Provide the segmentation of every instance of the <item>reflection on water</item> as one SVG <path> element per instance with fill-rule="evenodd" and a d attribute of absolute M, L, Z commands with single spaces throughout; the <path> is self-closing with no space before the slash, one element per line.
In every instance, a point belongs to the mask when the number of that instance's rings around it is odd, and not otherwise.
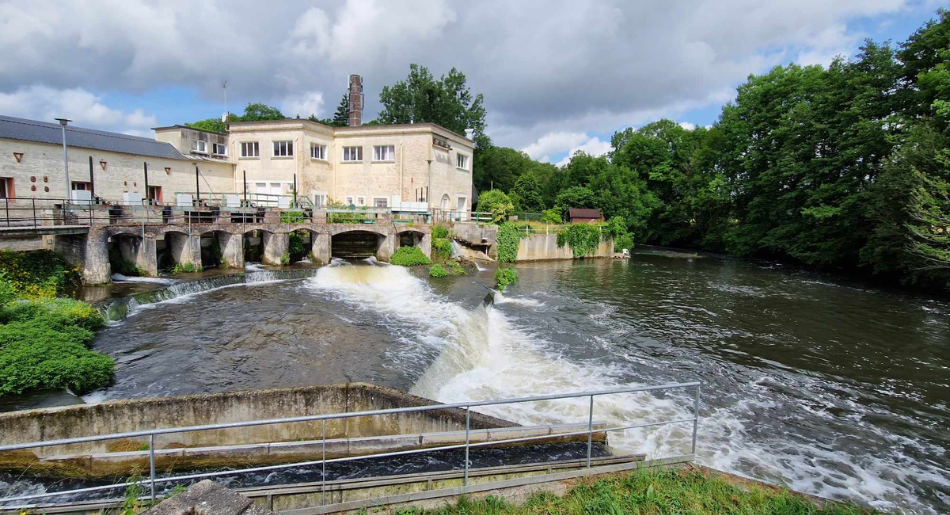
<path fill-rule="evenodd" d="M 715 467 L 776 482 L 819 495 L 860 500 L 881 508 L 920 513 L 950 512 L 949 406 L 950 390 L 950 304 L 940 300 L 881 291 L 773 265 L 677 253 L 638 253 L 632 259 L 519 264 L 520 282 L 487 306 L 482 304 L 491 273 L 431 282 L 399 267 L 325 266 L 311 279 L 227 287 L 159 304 L 99 333 L 95 346 L 118 360 L 116 385 L 86 400 L 169 395 L 347 381 L 370 381 L 448 402 L 698 380 L 704 383 L 698 461 Z M 688 417 L 692 400 L 685 394 L 607 396 L 596 401 L 595 419 L 626 423 Z M 690 427 L 669 427 L 611 435 L 611 445 L 660 457 L 688 451 Z M 529 404 L 486 411 L 521 422 L 586 422 L 587 400 Z"/>

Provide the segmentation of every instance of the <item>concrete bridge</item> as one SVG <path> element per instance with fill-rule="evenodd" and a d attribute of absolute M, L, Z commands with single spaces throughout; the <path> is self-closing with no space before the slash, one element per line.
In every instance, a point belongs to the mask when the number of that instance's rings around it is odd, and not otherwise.
<path fill-rule="evenodd" d="M 309 248 L 313 260 L 319 264 L 326 264 L 334 257 L 374 257 L 387 262 L 398 247 L 405 245 L 418 246 L 426 256 L 431 256 L 431 226 L 427 224 L 404 224 L 382 220 L 371 223 L 322 223 L 310 221 L 303 223 L 282 223 L 276 220 L 251 223 L 234 223 L 224 219 L 207 223 L 95 225 L 87 226 L 84 231 L 73 230 L 65 234 L 57 232 L 46 236 L 48 247 L 64 255 L 69 262 L 82 267 L 83 281 L 87 284 L 100 284 L 110 282 L 113 271 L 110 261 L 110 249 L 149 275 L 158 275 L 160 266 L 190 265 L 196 268 L 209 265 L 210 248 L 220 248 L 220 265 L 243 269 L 247 255 L 259 256 L 262 263 L 278 265 L 289 252 L 291 233 L 297 233 Z"/>

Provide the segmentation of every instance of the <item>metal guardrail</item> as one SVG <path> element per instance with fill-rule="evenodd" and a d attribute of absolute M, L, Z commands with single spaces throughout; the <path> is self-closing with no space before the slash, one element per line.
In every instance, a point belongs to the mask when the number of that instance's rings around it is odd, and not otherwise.
<path fill-rule="evenodd" d="M 682 423 L 692 423 L 692 436 L 690 456 L 695 455 L 698 428 L 701 382 L 689 382 L 654 386 L 632 387 L 564 394 L 555 394 L 496 400 L 443 404 L 273 419 L 145 430 L 35 442 L 0 445 L 0 452 L 119 439 L 149 437 L 149 479 L 77 489 L 0 498 L 0 510 L 34 509 L 37 504 L 3 506 L 6 503 L 117 489 L 135 485 L 149 485 L 151 501 L 156 499 L 155 483 L 180 482 L 222 476 L 228 476 L 298 467 L 321 466 L 321 503 L 325 505 L 326 464 L 431 452 L 464 449 L 463 491 L 468 485 L 471 448 L 487 447 L 549 439 L 552 435 L 533 436 L 475 443 L 470 442 L 470 417 L 472 408 L 532 402 L 584 398 L 589 398 L 589 410 L 586 430 L 557 434 L 553 437 L 563 437 L 587 435 L 586 467 L 590 470 L 593 434 Z M 155 470 L 155 435 L 314 421 L 320 421 L 322 425 L 321 459 L 308 461 L 231 470 L 157 478 Z M 465 409 L 465 443 L 435 447 L 326 459 L 326 421 L 369 416 L 380 416 L 441 410 Z M 593 417 L 596 398 L 611 395 L 685 389 L 695 388 L 692 417 L 658 422 L 594 428 Z"/>

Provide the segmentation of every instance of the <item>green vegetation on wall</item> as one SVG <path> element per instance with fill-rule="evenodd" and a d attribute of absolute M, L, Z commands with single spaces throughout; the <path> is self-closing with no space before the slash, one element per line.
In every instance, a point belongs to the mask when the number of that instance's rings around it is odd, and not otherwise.
<path fill-rule="evenodd" d="M 80 272 L 78 268 L 71 267 L 60 254 L 47 250 L 39 250 L 20 252 L 5 250 L 0 250 L 0 269 L 17 297 L 30 299 L 39 298 L 50 298 L 63 293 L 70 287 L 80 285 Z"/>
<path fill-rule="evenodd" d="M 460 276 L 465 274 L 465 270 L 458 261 L 450 260 L 445 263 L 445 266 L 452 275 L 456 276 Z"/>
<path fill-rule="evenodd" d="M 435 278 L 443 278 L 448 276 L 448 272 L 445 269 L 441 264 L 435 264 L 430 267 L 429 272 L 429 276 Z"/>
<path fill-rule="evenodd" d="M 311 248 L 306 245 L 304 241 L 303 234 L 297 231 L 295 231 L 289 234 L 289 254 L 288 258 L 289 262 L 297 262 L 305 258 L 311 252 Z"/>
<path fill-rule="evenodd" d="M 582 258 L 595 255 L 598 247 L 603 237 L 603 232 L 600 224 L 573 224 L 557 234 L 557 243 L 558 247 L 569 245 L 575 258 Z"/>
<path fill-rule="evenodd" d="M 510 263 L 515 261 L 517 257 L 520 240 L 523 235 L 513 223 L 505 222 L 500 225 L 498 231 L 496 239 L 498 262 L 502 263 Z"/>
<path fill-rule="evenodd" d="M 390 264 L 401 266 L 414 266 L 427 265 L 431 264 L 431 260 L 424 255 L 422 251 L 418 247 L 410 246 L 402 246 L 396 250 L 390 259 Z"/>
<path fill-rule="evenodd" d="M 172 268 L 171 273 L 173 274 L 190 273 L 194 273 L 201 272 L 204 268 L 200 265 L 194 265 L 191 263 L 178 263 Z"/>
<path fill-rule="evenodd" d="M 452 253 L 451 239 L 449 237 L 449 232 L 447 228 L 443 226 L 434 226 L 432 229 L 431 253 L 433 261 L 439 262 L 443 262 L 449 259 Z"/>

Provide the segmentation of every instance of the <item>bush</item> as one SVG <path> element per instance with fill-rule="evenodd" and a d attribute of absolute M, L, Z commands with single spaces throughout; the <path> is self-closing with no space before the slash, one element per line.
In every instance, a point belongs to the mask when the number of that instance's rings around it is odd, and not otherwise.
<path fill-rule="evenodd" d="M 483 192 L 479 195 L 478 204 L 479 211 L 486 212 L 491 212 L 493 223 L 500 223 L 506 221 L 510 215 L 514 212 L 514 207 L 508 196 L 500 190 L 492 190 Z"/>
<path fill-rule="evenodd" d="M 427 265 L 431 264 L 431 260 L 424 255 L 422 251 L 418 247 L 408 246 L 403 246 L 396 250 L 390 260 L 390 264 L 401 266 L 412 266 Z"/>
<path fill-rule="evenodd" d="M 68 388 L 79 395 L 106 385 L 113 379 L 114 363 L 110 357 L 88 350 L 94 336 L 93 330 L 103 327 L 105 322 L 101 315 L 89 304 L 70 299 L 54 299 L 38 301 L 23 301 L 6 306 L 0 313 L 5 324 L 0 326 L 0 395 L 11 394 L 20 394 L 28 390 Z"/>
<path fill-rule="evenodd" d="M 191 263 L 179 263 L 174 266 L 171 271 L 173 274 L 188 273 L 194 273 L 203 271 L 201 265 L 196 266 Z"/>
<path fill-rule="evenodd" d="M 450 258 L 452 253 L 451 241 L 444 238 L 432 238 L 432 255 L 435 261 L 444 261 Z"/>
<path fill-rule="evenodd" d="M 633 245 L 633 236 L 628 232 L 626 223 L 623 217 L 619 216 L 614 216 L 608 221 L 606 229 L 607 233 L 612 237 L 613 243 L 613 252 L 619 252 L 623 249 L 632 249 Z"/>
<path fill-rule="evenodd" d="M 7 279 L 6 272 L 0 270 L 0 307 L 9 303 L 15 298 L 16 294 L 13 283 Z"/>
<path fill-rule="evenodd" d="M 461 266 L 459 262 L 450 260 L 445 263 L 445 266 L 450 270 L 448 270 L 452 275 L 459 276 L 464 275 L 466 270 Z"/>
<path fill-rule="evenodd" d="M 434 226 L 432 229 L 432 238 L 448 238 L 449 234 L 449 229 L 444 226 Z"/>
<path fill-rule="evenodd" d="M 52 251 L 46 250 L 39 250 L 22 252 L 6 250 L 0 250 L 0 268 L 5 274 L 7 279 L 11 284 L 16 295 L 21 298 L 49 298 L 65 291 L 68 287 L 80 284 L 80 269 L 71 267 L 62 256 Z"/>
<path fill-rule="evenodd" d="M 559 224 L 563 223 L 563 220 L 558 209 L 554 208 L 543 211 L 542 217 L 541 221 L 545 223 L 555 224 Z"/>
<path fill-rule="evenodd" d="M 443 266 L 439 264 L 435 264 L 430 267 L 429 272 L 429 276 L 435 278 L 443 278 L 448 276 L 448 273 Z"/>
<path fill-rule="evenodd" d="M 515 270 L 511 268 L 504 268 L 498 267 L 495 272 L 496 288 L 503 292 L 508 285 L 516 283 L 518 278 Z"/>
<path fill-rule="evenodd" d="M 301 260 L 309 254 L 310 250 L 304 242 L 303 235 L 296 231 L 289 234 L 289 260 L 292 262 L 296 262 Z"/>
<path fill-rule="evenodd" d="M 498 259 L 500 263 L 510 263 L 516 260 L 520 240 L 523 236 L 516 225 L 510 222 L 506 222 L 500 225 L 496 238 Z"/>
<path fill-rule="evenodd" d="M 588 256 L 593 256 L 596 252 L 603 235 L 600 225 L 590 224 L 573 224 L 558 234 L 557 241 L 558 248 L 566 245 L 570 245 L 574 258 L 582 258 Z"/>
<path fill-rule="evenodd" d="M 303 223 L 305 220 L 304 213 L 301 211 L 282 211 L 280 214 L 281 223 Z"/>

